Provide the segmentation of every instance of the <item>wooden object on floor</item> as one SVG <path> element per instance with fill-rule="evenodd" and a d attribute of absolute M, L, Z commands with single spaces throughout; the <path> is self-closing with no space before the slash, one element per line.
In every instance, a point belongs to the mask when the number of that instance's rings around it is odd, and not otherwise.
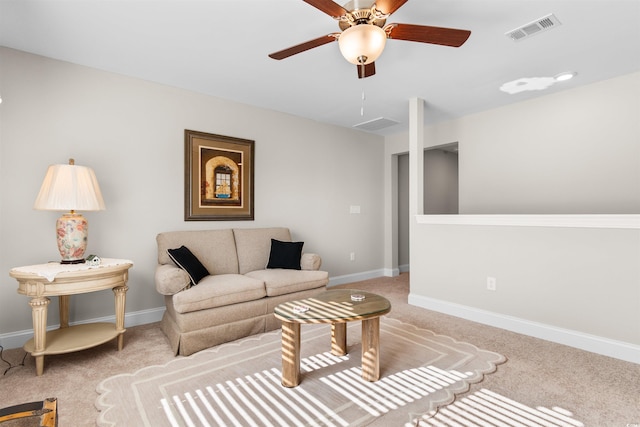
<path fill-rule="evenodd" d="M 306 323 L 331 323 L 331 353 L 338 356 L 347 355 L 347 337 L 346 322 L 362 320 L 362 379 L 372 382 L 378 380 L 380 375 L 380 345 L 379 334 L 380 316 L 390 313 L 391 303 L 384 297 L 374 294 L 357 290 L 343 289 L 326 291 L 312 298 L 279 304 L 275 309 L 275 316 L 282 321 L 282 385 L 286 387 L 295 387 L 300 384 L 300 325 Z"/>
<path fill-rule="evenodd" d="M 57 427 L 57 398 L 48 398 L 43 401 L 31 402 L 0 409 L 0 423 L 6 422 L 16 426 L 25 427 Z"/>
<path fill-rule="evenodd" d="M 29 304 L 32 310 L 34 337 L 24 345 L 24 349 L 35 358 L 37 376 L 42 375 L 44 368 L 44 356 L 51 354 L 62 354 L 91 348 L 117 338 L 117 347 L 120 351 L 123 347 L 124 323 L 128 273 L 133 264 L 125 260 L 103 259 L 103 266 L 93 267 L 86 264 L 76 264 L 61 268 L 61 264 L 54 263 L 14 268 L 9 274 L 19 282 L 18 293 L 31 297 Z M 115 298 L 115 310 L 116 324 L 104 322 L 69 326 L 69 295 L 99 291 L 112 288 Z M 59 296 L 60 329 L 47 332 L 47 309 L 50 302 L 49 296 Z"/>

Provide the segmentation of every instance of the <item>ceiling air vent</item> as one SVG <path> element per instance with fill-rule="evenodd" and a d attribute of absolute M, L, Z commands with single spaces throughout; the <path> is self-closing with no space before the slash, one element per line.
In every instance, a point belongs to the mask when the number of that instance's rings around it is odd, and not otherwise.
<path fill-rule="evenodd" d="M 554 14 L 550 14 L 505 33 L 505 35 L 514 41 L 520 41 L 524 39 L 557 27 L 562 24 Z"/>
<path fill-rule="evenodd" d="M 400 122 L 386 118 L 380 117 L 375 119 L 357 124 L 353 126 L 354 128 L 366 131 L 374 132 L 388 127 L 393 126 Z"/>

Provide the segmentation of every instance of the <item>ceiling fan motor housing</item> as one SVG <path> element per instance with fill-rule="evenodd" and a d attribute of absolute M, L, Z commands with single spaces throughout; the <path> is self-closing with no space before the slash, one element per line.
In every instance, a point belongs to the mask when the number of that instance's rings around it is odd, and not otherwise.
<path fill-rule="evenodd" d="M 353 26 L 363 24 L 365 23 L 383 27 L 388 16 L 377 10 L 374 5 L 366 8 L 362 8 L 348 9 L 349 12 L 337 18 L 340 29 L 343 31 Z"/>

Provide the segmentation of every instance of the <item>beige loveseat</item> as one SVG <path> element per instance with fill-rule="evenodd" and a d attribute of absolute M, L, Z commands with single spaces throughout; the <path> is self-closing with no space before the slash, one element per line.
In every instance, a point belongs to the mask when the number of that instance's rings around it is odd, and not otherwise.
<path fill-rule="evenodd" d="M 326 289 L 328 273 L 320 270 L 321 258 L 316 254 L 303 253 L 300 259 L 300 269 L 265 268 L 270 261 L 272 238 L 278 242 L 291 242 L 290 230 L 286 228 L 247 228 L 213 230 L 164 232 L 157 235 L 158 259 L 155 281 L 157 291 L 165 296 L 166 310 L 160 324 L 175 354 L 188 355 L 203 349 L 251 335 L 279 328 L 281 323 L 273 315 L 274 307 L 282 302 L 310 297 Z M 175 264 L 167 251 L 183 246 L 187 247 L 210 273 L 193 286 L 187 272 Z"/>

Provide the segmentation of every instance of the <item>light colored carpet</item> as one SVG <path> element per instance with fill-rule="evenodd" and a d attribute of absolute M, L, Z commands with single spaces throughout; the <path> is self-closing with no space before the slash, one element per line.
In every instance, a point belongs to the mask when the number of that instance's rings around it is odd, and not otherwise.
<path fill-rule="evenodd" d="M 456 394 L 468 391 L 470 384 L 480 382 L 485 375 L 495 371 L 496 365 L 504 362 L 505 358 L 499 354 L 478 349 L 474 346 L 391 319 L 381 318 L 381 380 L 369 383 L 361 378 L 361 343 L 360 322 L 348 323 L 348 355 L 341 357 L 330 355 L 330 325 L 302 325 L 302 383 L 296 388 L 281 387 L 281 332 L 276 331 L 256 336 L 200 352 L 190 357 L 175 360 L 165 365 L 145 368 L 133 374 L 118 375 L 102 381 L 98 386 L 99 397 L 96 406 L 102 411 L 98 419 L 98 426 L 180 426 L 187 425 L 298 426 L 311 425 L 334 426 L 360 426 L 375 423 L 399 426 L 410 422 L 415 416 L 452 402 Z"/>
<path fill-rule="evenodd" d="M 589 427 L 620 427 L 640 425 L 640 365 L 592 353 L 408 305 L 409 274 L 404 273 L 396 277 L 382 277 L 340 286 L 336 288 L 355 288 L 383 295 L 392 302 L 392 311 L 386 316 L 460 341 L 472 343 L 478 347 L 505 355 L 509 360 L 450 405 L 441 409 L 435 419 L 448 418 L 461 421 L 438 421 L 447 426 L 497 426 L 501 423 L 489 421 L 471 421 L 471 412 L 464 409 L 485 402 L 491 397 L 491 403 L 482 404 L 482 408 L 496 405 L 495 410 L 503 415 L 505 405 L 520 413 L 555 412 L 567 415 Z M 0 405 L 4 407 L 51 397 L 58 397 L 59 426 L 64 427 L 94 427 L 99 413 L 95 407 L 97 385 L 105 379 L 120 374 L 129 374 L 147 366 L 160 365 L 176 359 L 157 323 L 126 328 L 124 350 L 117 352 L 115 342 L 110 342 L 94 348 L 69 354 L 46 356 L 43 376 L 35 376 L 35 361 L 20 348 L 4 350 L 0 364 Z M 547 424 L 537 420 L 518 425 L 534 426 Z M 29 310 L 26 300 L 24 309 Z"/>

